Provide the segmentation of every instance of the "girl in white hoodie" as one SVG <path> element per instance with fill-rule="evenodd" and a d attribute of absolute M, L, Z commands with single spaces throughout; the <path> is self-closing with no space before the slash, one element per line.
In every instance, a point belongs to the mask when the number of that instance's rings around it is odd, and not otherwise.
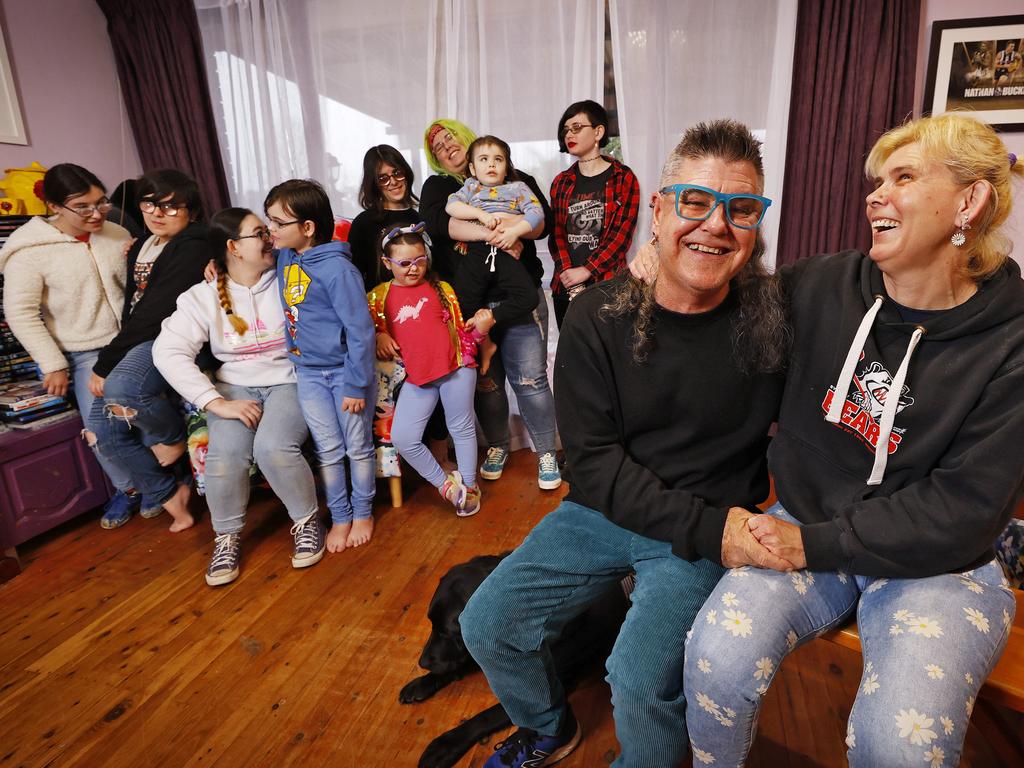
<path fill-rule="evenodd" d="M 185 398 L 206 411 L 209 439 L 206 467 L 207 498 L 216 539 L 205 581 L 212 586 L 229 583 L 239 575 L 240 541 L 249 495 L 249 470 L 254 459 L 296 525 L 291 529 L 296 541 L 291 564 L 298 569 L 315 564 L 323 557 L 323 545 L 311 547 L 302 534 L 305 524 L 318 511 L 313 475 L 300 450 L 309 434 L 298 403 L 295 373 L 285 345 L 285 325 L 269 234 L 260 218 L 246 209 L 229 208 L 215 214 L 209 221 L 209 233 L 217 256 L 218 278 L 214 283 L 198 283 L 178 298 L 177 309 L 164 323 L 153 349 L 154 362 L 168 383 Z M 222 363 L 213 382 L 196 366 L 195 357 L 207 340 L 215 357 Z"/>

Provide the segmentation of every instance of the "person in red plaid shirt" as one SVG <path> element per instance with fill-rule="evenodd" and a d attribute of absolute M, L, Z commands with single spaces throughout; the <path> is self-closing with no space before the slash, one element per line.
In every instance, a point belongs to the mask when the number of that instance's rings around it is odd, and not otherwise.
<path fill-rule="evenodd" d="M 609 279 L 626 267 L 626 257 L 636 225 L 639 206 L 639 187 L 636 177 L 627 166 L 599 152 L 608 142 L 608 118 L 605 109 L 593 100 L 575 102 L 565 110 L 558 124 L 559 149 L 579 159 L 576 163 L 555 177 L 551 189 L 551 202 L 554 215 L 554 225 L 549 240 L 549 249 L 554 265 L 552 296 L 557 325 L 561 327 L 570 299 L 587 285 Z"/>

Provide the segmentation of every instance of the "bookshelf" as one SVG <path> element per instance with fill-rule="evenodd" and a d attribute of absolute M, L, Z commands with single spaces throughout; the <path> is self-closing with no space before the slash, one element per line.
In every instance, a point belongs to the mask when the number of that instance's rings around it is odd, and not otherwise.
<path fill-rule="evenodd" d="M 91 452 L 80 437 L 83 422 L 76 414 L 56 423 L 43 423 L 28 429 L 13 429 L 0 434 L 0 581 L 21 571 L 15 548 L 31 538 L 102 504 L 109 498 L 110 490 L 105 477 Z M 0 299 L 0 387 L 39 376 L 34 363 L 7 327 Z M 28 216 L 0 216 L 0 249 L 15 229 L 28 221 Z M 4 279 L 0 274 L 0 297 Z"/>

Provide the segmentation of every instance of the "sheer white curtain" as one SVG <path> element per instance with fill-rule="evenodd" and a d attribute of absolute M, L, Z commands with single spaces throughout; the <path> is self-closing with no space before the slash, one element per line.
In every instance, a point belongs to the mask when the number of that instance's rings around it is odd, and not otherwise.
<path fill-rule="evenodd" d="M 619 125 L 624 160 L 637 174 L 644 203 L 657 188 L 662 162 L 685 129 L 698 121 L 727 117 L 745 122 L 764 143 L 766 193 L 774 202 L 765 226 L 769 250 L 767 261 L 774 264 L 774 246 L 782 188 L 797 0 L 768 0 L 759 4 L 738 0 L 664 3 L 656 0 L 609 0 Z M 644 241 L 650 235 L 650 209 L 643 204 L 635 241 Z"/>
<path fill-rule="evenodd" d="M 498 134 L 512 145 L 514 162 L 546 186 L 565 163 L 556 150 L 556 122 L 571 101 L 586 98 L 602 99 L 604 57 L 604 0 L 520 0 L 513 4 L 481 0 L 386 0 L 376 3 L 353 0 L 195 0 L 233 201 L 258 208 L 268 187 L 285 178 L 312 176 L 328 186 L 337 213 L 351 217 L 360 211 L 357 202 L 363 153 L 374 144 L 389 143 L 403 151 L 421 182 L 427 169 L 421 150 L 423 131 L 432 118 L 458 118 L 476 131 Z"/>

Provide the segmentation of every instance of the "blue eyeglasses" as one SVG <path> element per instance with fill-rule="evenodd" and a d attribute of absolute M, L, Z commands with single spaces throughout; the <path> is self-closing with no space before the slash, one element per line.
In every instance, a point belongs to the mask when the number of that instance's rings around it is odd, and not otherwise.
<path fill-rule="evenodd" d="M 675 194 L 675 212 L 680 218 L 693 221 L 703 221 L 709 218 L 720 203 L 724 205 L 727 219 L 732 225 L 742 229 L 757 229 L 772 201 L 763 196 L 744 193 L 732 194 L 724 194 L 702 186 L 687 184 L 675 184 L 660 188 L 659 194 Z"/>

